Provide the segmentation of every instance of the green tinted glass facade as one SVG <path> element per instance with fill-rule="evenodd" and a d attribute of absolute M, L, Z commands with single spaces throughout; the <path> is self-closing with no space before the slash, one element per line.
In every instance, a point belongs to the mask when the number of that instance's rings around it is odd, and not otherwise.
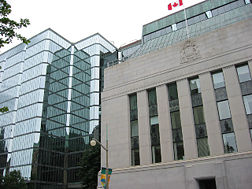
<path fill-rule="evenodd" d="M 100 102 L 100 84 L 101 54 L 109 53 L 115 52 L 116 48 L 98 33 L 74 44 L 72 44 L 51 30 L 49 29 L 32 38 L 28 46 L 23 44 L 8 51 L 4 54 L 0 56 L 0 64 L 3 69 L 1 83 L 1 100 L 11 109 L 8 113 L 0 115 L 0 119 L 6 121 L 1 121 L 0 126 L 0 173 L 4 175 L 7 172 L 15 169 L 21 171 L 22 176 L 26 178 L 29 182 L 29 188 L 43 189 L 44 188 L 62 188 L 81 187 L 81 182 L 79 174 L 80 167 L 79 164 L 83 153 L 89 143 L 89 139 L 94 129 L 99 126 L 100 120 L 99 114 Z M 12 85 L 7 84 L 11 81 Z M 14 107 L 12 104 L 18 104 Z"/>

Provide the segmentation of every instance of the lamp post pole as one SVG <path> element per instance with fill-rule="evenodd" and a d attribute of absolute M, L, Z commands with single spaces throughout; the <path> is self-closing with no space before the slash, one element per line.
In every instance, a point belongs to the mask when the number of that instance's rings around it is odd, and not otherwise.
<path fill-rule="evenodd" d="M 91 147 L 92 146 L 95 146 L 97 142 L 105 151 L 106 153 L 106 180 L 105 185 L 106 183 L 106 189 L 109 189 L 108 174 L 109 172 L 108 167 L 109 169 L 108 162 L 108 139 L 106 136 L 106 147 L 100 143 L 97 139 L 93 138 L 92 139 L 90 142 Z"/>

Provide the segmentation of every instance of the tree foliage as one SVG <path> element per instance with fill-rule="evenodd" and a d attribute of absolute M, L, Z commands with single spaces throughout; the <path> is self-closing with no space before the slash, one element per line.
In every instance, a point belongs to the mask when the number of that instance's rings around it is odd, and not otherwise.
<path fill-rule="evenodd" d="M 12 42 L 13 38 L 16 38 L 27 44 L 29 43 L 29 40 L 28 40 L 20 34 L 19 35 L 16 31 L 17 29 L 21 29 L 23 27 L 27 27 L 30 23 L 28 19 L 20 19 L 20 21 L 18 22 L 9 18 L 8 17 L 11 12 L 11 5 L 6 2 L 8 1 L 4 0 L 0 0 L 0 36 L 1 34 L 0 43 L 0 48 L 4 46 L 6 44 L 8 44 Z"/>
<path fill-rule="evenodd" d="M 80 164 L 82 168 L 80 172 L 81 178 L 82 178 L 83 186 L 84 189 L 96 189 L 97 185 L 97 177 L 98 173 L 100 170 L 100 146 L 96 145 L 98 146 L 93 147 L 91 146 L 84 152 L 83 157 Z"/>
<path fill-rule="evenodd" d="M 4 176 L 1 176 L 0 179 L 0 188 L 3 189 L 27 189 L 27 186 L 24 179 L 21 175 L 20 171 L 17 171 L 15 170 L 9 173 Z"/>

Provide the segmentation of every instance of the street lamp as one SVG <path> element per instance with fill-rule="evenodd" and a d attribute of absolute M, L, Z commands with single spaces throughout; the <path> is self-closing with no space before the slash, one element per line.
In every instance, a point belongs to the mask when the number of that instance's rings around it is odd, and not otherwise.
<path fill-rule="evenodd" d="M 106 189 L 109 189 L 108 176 L 108 171 L 109 173 L 108 167 L 109 169 L 108 164 L 108 141 L 106 137 L 106 147 L 100 143 L 97 139 L 93 138 L 92 139 L 90 142 L 90 143 L 91 146 L 95 146 L 97 142 L 106 152 L 106 179 L 105 186 L 106 184 Z"/>

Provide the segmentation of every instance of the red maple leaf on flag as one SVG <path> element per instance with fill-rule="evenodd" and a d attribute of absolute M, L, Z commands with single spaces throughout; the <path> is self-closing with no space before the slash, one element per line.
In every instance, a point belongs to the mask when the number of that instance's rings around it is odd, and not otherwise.
<path fill-rule="evenodd" d="M 172 9 L 183 5 L 183 0 L 173 0 L 173 2 L 168 4 L 168 10 L 172 10 Z"/>
<path fill-rule="evenodd" d="M 178 3 L 174 2 L 173 7 L 179 6 L 178 5 Z"/>

